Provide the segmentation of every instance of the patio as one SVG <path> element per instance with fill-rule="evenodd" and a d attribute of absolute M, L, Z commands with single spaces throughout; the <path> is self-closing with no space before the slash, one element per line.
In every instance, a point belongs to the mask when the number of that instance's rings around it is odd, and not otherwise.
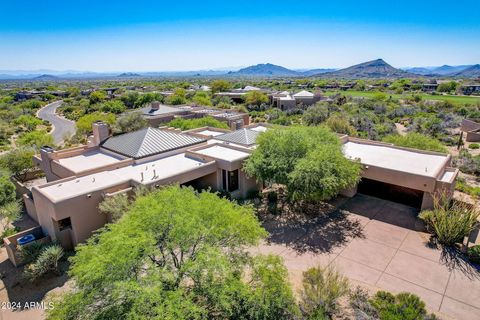
<path fill-rule="evenodd" d="M 313 266 L 333 265 L 351 280 L 353 285 L 361 285 L 373 291 L 382 289 L 396 293 L 404 291 L 416 294 L 422 298 L 430 311 L 438 313 L 442 318 L 467 319 L 480 318 L 480 272 L 463 259 L 457 253 L 434 247 L 429 242 L 430 235 L 424 232 L 424 226 L 416 217 L 418 211 L 408 206 L 359 194 L 350 199 L 342 198 L 336 199 L 332 206 L 330 214 L 318 217 L 292 219 L 294 220 L 269 219 L 264 222 L 264 226 L 271 234 L 268 240 L 253 251 L 261 253 L 271 253 L 281 255 L 284 259 L 295 290 L 300 288 L 303 271 Z"/>

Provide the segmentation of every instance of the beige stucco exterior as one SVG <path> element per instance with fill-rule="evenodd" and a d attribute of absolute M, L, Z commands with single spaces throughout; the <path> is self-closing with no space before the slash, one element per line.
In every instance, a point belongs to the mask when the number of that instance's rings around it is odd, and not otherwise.
<path fill-rule="evenodd" d="M 208 189 L 215 191 L 228 192 L 232 198 L 245 198 L 261 189 L 262 185 L 253 177 L 248 177 L 243 170 L 243 163 L 250 155 L 255 147 L 233 143 L 226 143 L 215 139 L 216 135 L 223 134 L 227 130 L 204 127 L 180 133 L 204 138 L 208 141 L 191 146 L 174 150 L 139 159 L 128 158 L 103 149 L 99 144 L 103 138 L 96 136 L 106 132 L 96 129 L 89 145 L 58 151 L 45 148 L 34 160 L 46 174 L 48 183 L 32 188 L 31 194 L 23 195 L 28 213 L 41 227 L 45 235 L 59 242 L 65 247 L 72 247 L 88 239 L 92 233 L 110 221 L 110 217 L 99 212 L 98 206 L 107 197 L 120 192 L 131 192 L 133 188 L 141 184 L 153 188 L 175 183 L 189 185 L 198 189 Z M 363 167 L 362 177 L 423 192 L 422 208 L 431 208 L 434 194 L 445 191 L 449 194 L 453 193 L 455 181 L 458 171 L 450 167 L 451 157 L 447 155 L 398 147 L 388 144 L 340 136 L 347 157 L 357 152 Z M 390 154 L 400 152 L 399 156 L 418 158 L 425 162 L 425 173 L 412 164 L 388 158 Z M 363 148 L 372 148 L 381 161 L 376 164 L 369 161 L 370 151 L 362 154 Z M 269 129 L 265 124 L 247 125 L 250 130 L 263 131 Z M 343 195 L 352 196 L 357 192 L 356 188 L 343 191 Z"/>

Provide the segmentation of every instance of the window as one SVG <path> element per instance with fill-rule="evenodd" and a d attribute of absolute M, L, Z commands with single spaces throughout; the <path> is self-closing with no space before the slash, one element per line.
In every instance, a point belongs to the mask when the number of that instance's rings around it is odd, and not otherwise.
<path fill-rule="evenodd" d="M 239 184 L 238 170 L 233 170 L 235 171 L 229 171 L 228 180 L 228 191 L 230 192 L 238 190 Z"/>
<path fill-rule="evenodd" d="M 238 170 L 230 171 L 222 170 L 222 189 L 228 192 L 232 192 L 238 190 L 239 186 L 239 174 Z"/>
<path fill-rule="evenodd" d="M 72 227 L 71 221 L 70 217 L 68 217 L 57 221 L 59 231 L 62 231 L 66 229 L 71 229 Z"/>

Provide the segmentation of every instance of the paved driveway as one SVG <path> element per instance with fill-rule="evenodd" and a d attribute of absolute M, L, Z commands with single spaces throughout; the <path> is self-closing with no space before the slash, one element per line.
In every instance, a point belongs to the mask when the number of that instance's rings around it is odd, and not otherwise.
<path fill-rule="evenodd" d="M 45 120 L 51 123 L 53 131 L 51 133 L 55 144 L 62 144 L 64 139 L 68 136 L 68 138 L 74 135 L 76 131 L 76 127 L 74 122 L 59 116 L 56 113 L 57 108 L 61 106 L 62 101 L 57 101 L 47 105 L 38 111 L 37 115 L 40 119 Z"/>
<path fill-rule="evenodd" d="M 351 199 L 339 199 L 335 206 L 339 208 L 326 217 L 322 217 L 293 221 L 268 221 L 263 224 L 271 234 L 268 242 L 258 247 L 257 252 L 278 254 L 284 257 L 294 287 L 299 289 L 303 271 L 312 266 L 332 264 L 352 280 L 353 284 L 360 284 L 373 290 L 383 289 L 393 292 L 407 291 L 419 295 L 426 303 L 429 310 L 457 319 L 480 319 L 480 273 L 455 253 L 444 251 L 429 244 L 429 234 L 425 233 L 423 225 L 416 217 L 417 210 L 407 206 L 363 195 L 358 195 Z"/>

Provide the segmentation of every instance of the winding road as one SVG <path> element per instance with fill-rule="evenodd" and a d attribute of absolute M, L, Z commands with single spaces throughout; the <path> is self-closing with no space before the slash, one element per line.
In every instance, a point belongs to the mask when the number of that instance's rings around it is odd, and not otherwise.
<path fill-rule="evenodd" d="M 56 101 L 46 105 L 37 112 L 37 117 L 43 120 L 46 120 L 52 124 L 52 131 L 49 133 L 53 136 L 54 144 L 62 144 L 65 138 L 69 138 L 75 134 L 76 130 L 75 122 L 64 118 L 60 116 L 56 113 L 57 108 L 64 102 L 60 100 L 61 101 Z"/>

